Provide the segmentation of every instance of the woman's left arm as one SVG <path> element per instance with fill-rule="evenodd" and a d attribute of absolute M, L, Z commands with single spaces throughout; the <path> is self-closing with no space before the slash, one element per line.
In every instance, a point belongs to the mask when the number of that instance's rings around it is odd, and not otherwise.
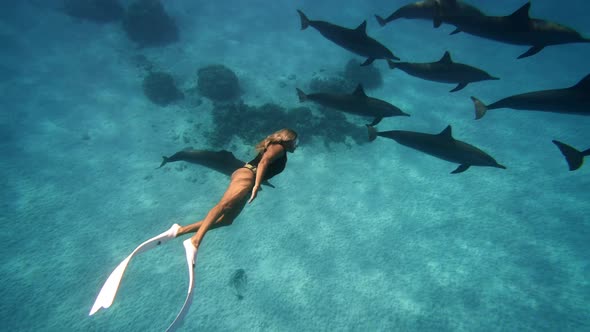
<path fill-rule="evenodd" d="M 250 203 L 255 199 L 261 183 L 262 179 L 263 179 L 269 164 L 270 164 L 275 160 L 283 156 L 286 152 L 284 147 L 280 144 L 270 144 L 264 153 L 257 167 L 255 183 L 252 189 L 252 193 L 248 203 Z"/>

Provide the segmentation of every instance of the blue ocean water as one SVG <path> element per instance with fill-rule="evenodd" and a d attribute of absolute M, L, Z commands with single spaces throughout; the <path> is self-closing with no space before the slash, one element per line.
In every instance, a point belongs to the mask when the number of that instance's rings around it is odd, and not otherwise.
<path fill-rule="evenodd" d="M 589 165 L 570 173 L 564 158 L 550 140 L 558 139 L 582 150 L 590 148 L 588 116 L 496 109 L 475 122 L 471 95 L 489 103 L 513 94 L 572 86 L 589 73 L 590 44 L 568 44 L 547 47 L 535 56 L 516 60 L 529 47 L 505 44 L 465 34 L 449 35 L 455 28 L 446 24 L 435 30 L 428 20 L 398 20 L 380 28 L 373 14 L 385 16 L 411 1 L 210 1 L 168 0 L 161 3 L 178 28 L 179 40 L 162 46 L 140 47 L 126 35 L 120 21 L 100 23 L 66 14 L 62 0 L 0 2 L 0 103 L 1 203 L 0 331 L 162 331 L 173 321 L 186 295 L 187 271 L 180 238 L 132 259 L 112 308 L 87 316 L 97 294 L 111 271 L 141 242 L 168 229 L 172 223 L 187 224 L 201 219 L 223 194 L 229 178 L 199 165 L 171 164 L 157 170 L 162 158 L 188 146 L 200 149 L 227 149 L 245 161 L 254 156 L 253 145 L 271 132 L 260 132 L 256 139 L 235 134 L 270 122 L 278 130 L 286 125 L 269 113 L 253 113 L 242 123 L 215 116 L 221 109 L 195 91 L 199 67 L 222 63 L 239 77 L 242 103 L 255 108 L 271 102 L 291 112 L 304 105 L 324 121 L 314 127 L 303 120 L 293 126 L 302 133 L 300 149 L 290 155 L 287 170 L 272 180 L 276 188 L 265 188 L 230 227 L 209 231 L 199 251 L 194 301 L 181 329 L 192 331 L 590 331 L 590 244 Z M 454 60 L 484 69 L 501 80 L 472 83 L 459 92 L 449 93 L 454 85 L 423 80 L 389 68 L 382 59 L 375 62 L 384 84 L 366 93 L 398 106 L 412 116 L 385 118 L 377 127 L 435 133 L 452 124 L 453 136 L 483 149 L 508 168 L 472 167 L 462 174 L 449 174 L 458 166 L 381 138 L 369 143 L 364 125 L 369 119 L 357 116 L 337 117 L 315 105 L 300 103 L 294 88 L 308 90 L 312 78 L 338 76 L 350 59 L 365 60 L 333 44 L 312 29 L 301 31 L 297 8 L 311 17 L 352 28 L 367 20 L 367 32 L 406 62 L 432 62 L 450 50 Z M 587 1 L 532 1 L 530 16 L 564 24 L 590 38 Z M 145 63 L 172 75 L 186 98 L 163 107 L 151 102 L 142 91 Z M 488 15 L 508 15 L 526 2 L 469 0 Z M 118 1 L 127 9 L 135 0 Z M 246 277 L 234 278 L 240 268 Z"/>

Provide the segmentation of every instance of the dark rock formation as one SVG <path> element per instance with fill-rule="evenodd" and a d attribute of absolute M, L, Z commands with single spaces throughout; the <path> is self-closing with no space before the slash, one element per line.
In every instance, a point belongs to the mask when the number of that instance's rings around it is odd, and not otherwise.
<path fill-rule="evenodd" d="M 122 20 L 125 13 L 124 7 L 120 4 L 118 0 L 64 0 L 63 5 L 63 9 L 66 14 L 70 16 L 87 20 L 100 23 L 104 23 Z"/>
<path fill-rule="evenodd" d="M 344 143 L 348 136 L 358 144 L 367 143 L 365 127 L 350 123 L 341 112 L 326 111 L 319 115 L 314 114 L 308 107 L 300 107 L 288 110 L 278 105 L 269 103 L 259 107 L 251 106 L 241 102 L 233 104 L 215 104 L 213 112 L 213 120 L 215 128 L 208 136 L 210 146 L 222 148 L 226 146 L 235 135 L 252 144 L 256 144 L 267 133 L 271 133 L 282 128 L 292 128 L 298 132 L 301 144 L 311 141 L 314 136 L 323 140 L 328 147 L 330 143 Z"/>
<path fill-rule="evenodd" d="M 198 83 L 197 87 L 200 94 L 214 101 L 231 101 L 236 99 L 241 93 L 241 91 L 237 75 L 230 69 L 222 65 L 211 65 L 198 70 Z"/>
<path fill-rule="evenodd" d="M 180 99 L 184 98 L 184 95 L 176 86 L 174 79 L 170 74 L 162 72 L 151 72 L 144 78 L 143 87 L 144 94 L 154 103 L 161 106 L 165 106 Z"/>
<path fill-rule="evenodd" d="M 123 20 L 123 27 L 129 38 L 141 47 L 152 47 L 163 46 L 175 42 L 179 39 L 179 32 L 175 22 L 166 12 L 159 0 L 139 0 L 130 5 Z"/>
<path fill-rule="evenodd" d="M 361 83 L 365 90 L 375 89 L 381 87 L 383 84 L 383 80 L 382 76 L 380 72 L 373 64 L 366 66 L 360 66 L 361 63 L 355 59 L 351 59 L 347 64 L 343 75 L 346 80 L 352 82 L 355 86 L 359 83 Z"/>

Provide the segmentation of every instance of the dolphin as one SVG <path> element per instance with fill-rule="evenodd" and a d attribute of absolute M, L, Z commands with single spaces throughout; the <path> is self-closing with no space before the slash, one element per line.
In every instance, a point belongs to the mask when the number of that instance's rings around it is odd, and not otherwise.
<path fill-rule="evenodd" d="M 373 126 L 368 126 L 369 141 L 373 141 L 378 136 L 389 138 L 394 140 L 398 143 L 444 160 L 459 164 L 459 166 L 450 174 L 457 174 L 465 171 L 471 166 L 485 166 L 506 169 L 506 167 L 496 162 L 496 160 L 486 153 L 478 148 L 465 142 L 453 138 L 450 124 L 443 131 L 438 134 L 431 134 L 409 131 L 394 130 L 390 131 L 378 132 Z"/>
<path fill-rule="evenodd" d="M 471 98 L 474 103 L 475 109 L 475 119 L 481 119 L 489 109 L 510 108 L 520 110 L 540 111 L 567 114 L 576 114 L 590 116 L 590 74 L 589 74 L 576 84 L 568 88 L 537 91 L 510 96 L 497 101 L 487 106 L 477 98 L 472 96 Z"/>
<path fill-rule="evenodd" d="M 332 24 L 324 21 L 317 21 L 309 20 L 301 10 L 297 10 L 301 20 L 301 30 L 305 30 L 309 26 L 311 26 L 320 32 L 324 37 L 338 45 L 356 54 L 368 58 L 360 66 L 365 66 L 370 64 L 377 59 L 386 59 L 401 60 L 383 45 L 374 39 L 368 36 L 366 32 L 367 21 L 363 21 L 356 29 L 351 29 Z"/>
<path fill-rule="evenodd" d="M 388 60 L 389 67 L 392 69 L 398 68 L 410 75 L 424 79 L 438 82 L 449 83 L 457 83 L 458 85 L 449 92 L 459 91 L 464 88 L 468 83 L 486 80 L 498 80 L 499 78 L 491 76 L 486 72 L 480 69 L 464 64 L 453 62 L 450 54 L 447 50 L 439 61 L 430 63 L 421 63 L 395 62 Z"/>
<path fill-rule="evenodd" d="M 590 148 L 584 151 L 580 151 L 573 147 L 562 142 L 555 140 L 551 140 L 559 149 L 566 159 L 570 171 L 574 171 L 581 167 L 583 163 L 584 157 L 590 156 Z"/>
<path fill-rule="evenodd" d="M 462 31 L 469 34 L 510 44 L 531 46 L 528 50 L 519 56 L 518 59 L 528 57 L 536 54 L 547 46 L 570 43 L 589 43 L 590 39 L 581 36 L 578 32 L 573 29 L 557 23 L 540 19 L 530 18 L 529 13 L 531 3 L 528 2 L 509 16 L 472 16 L 456 17 L 452 23 L 457 28 L 452 34 Z M 444 12 L 435 10 L 437 16 L 435 18 L 435 26 L 437 21 L 445 21 Z"/>
<path fill-rule="evenodd" d="M 225 150 L 216 151 L 206 150 L 197 150 L 188 148 L 190 149 L 185 149 L 178 152 L 169 157 L 163 156 L 163 160 L 158 169 L 171 162 L 183 161 L 204 166 L 226 175 L 230 176 L 235 170 L 244 166 L 247 163 L 238 159 L 234 156 L 232 152 Z M 263 184 L 273 187 L 275 187 L 266 180 Z"/>
<path fill-rule="evenodd" d="M 352 94 L 317 93 L 307 94 L 296 88 L 300 102 L 312 101 L 326 107 L 334 108 L 343 112 L 357 115 L 374 117 L 373 122 L 369 125 L 373 126 L 379 123 L 384 117 L 401 116 L 411 116 L 397 107 L 385 101 L 375 98 L 367 96 L 364 91 L 362 84 L 358 85 Z"/>
<path fill-rule="evenodd" d="M 385 18 L 375 14 L 375 17 L 380 26 L 384 26 L 389 23 L 400 18 L 409 19 L 422 19 L 434 21 L 435 28 L 439 26 L 443 20 L 447 23 L 452 24 L 457 20 L 461 20 L 467 17 L 476 16 L 485 16 L 485 14 L 477 8 L 462 1 L 452 0 L 425 0 L 411 3 L 401 7 Z M 435 22 L 435 18 L 438 18 Z"/>

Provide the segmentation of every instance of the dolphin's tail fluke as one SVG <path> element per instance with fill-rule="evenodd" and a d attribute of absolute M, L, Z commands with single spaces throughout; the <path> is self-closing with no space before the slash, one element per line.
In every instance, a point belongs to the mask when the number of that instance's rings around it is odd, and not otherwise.
<path fill-rule="evenodd" d="M 299 14 L 301 21 L 301 30 L 305 30 L 309 25 L 310 21 L 306 16 L 301 10 L 297 10 L 297 11 Z"/>
<path fill-rule="evenodd" d="M 367 125 L 368 131 L 368 135 L 369 141 L 374 141 L 376 139 L 377 135 L 377 131 L 373 126 L 369 125 Z"/>
<path fill-rule="evenodd" d="M 301 90 L 297 88 L 296 88 L 298 96 L 300 102 L 305 102 L 307 99 L 307 95 Z"/>
<path fill-rule="evenodd" d="M 584 157 L 590 155 L 590 149 L 586 150 L 582 152 L 576 149 L 571 146 L 556 140 L 551 141 L 558 147 L 561 152 L 565 157 L 569 167 L 569 170 L 572 171 L 576 170 L 581 167 L 583 163 Z"/>
<path fill-rule="evenodd" d="M 169 159 L 169 158 L 165 156 L 161 157 L 163 158 L 163 160 L 161 164 L 157 169 L 161 168 L 162 167 L 166 164 L 168 163 Z"/>
<path fill-rule="evenodd" d="M 397 67 L 396 63 L 391 60 L 388 59 L 387 61 L 389 68 L 393 70 L 394 69 Z"/>
<path fill-rule="evenodd" d="M 488 109 L 488 108 L 485 104 L 475 97 L 471 96 L 471 98 L 474 104 L 475 108 L 475 119 L 481 119 L 486 113 Z"/>
<path fill-rule="evenodd" d="M 387 21 L 383 18 L 378 15 L 374 15 L 378 23 L 381 27 L 385 26 L 387 23 Z"/>
<path fill-rule="evenodd" d="M 459 28 L 457 28 L 451 32 L 450 35 L 452 35 L 460 33 L 462 30 Z"/>

